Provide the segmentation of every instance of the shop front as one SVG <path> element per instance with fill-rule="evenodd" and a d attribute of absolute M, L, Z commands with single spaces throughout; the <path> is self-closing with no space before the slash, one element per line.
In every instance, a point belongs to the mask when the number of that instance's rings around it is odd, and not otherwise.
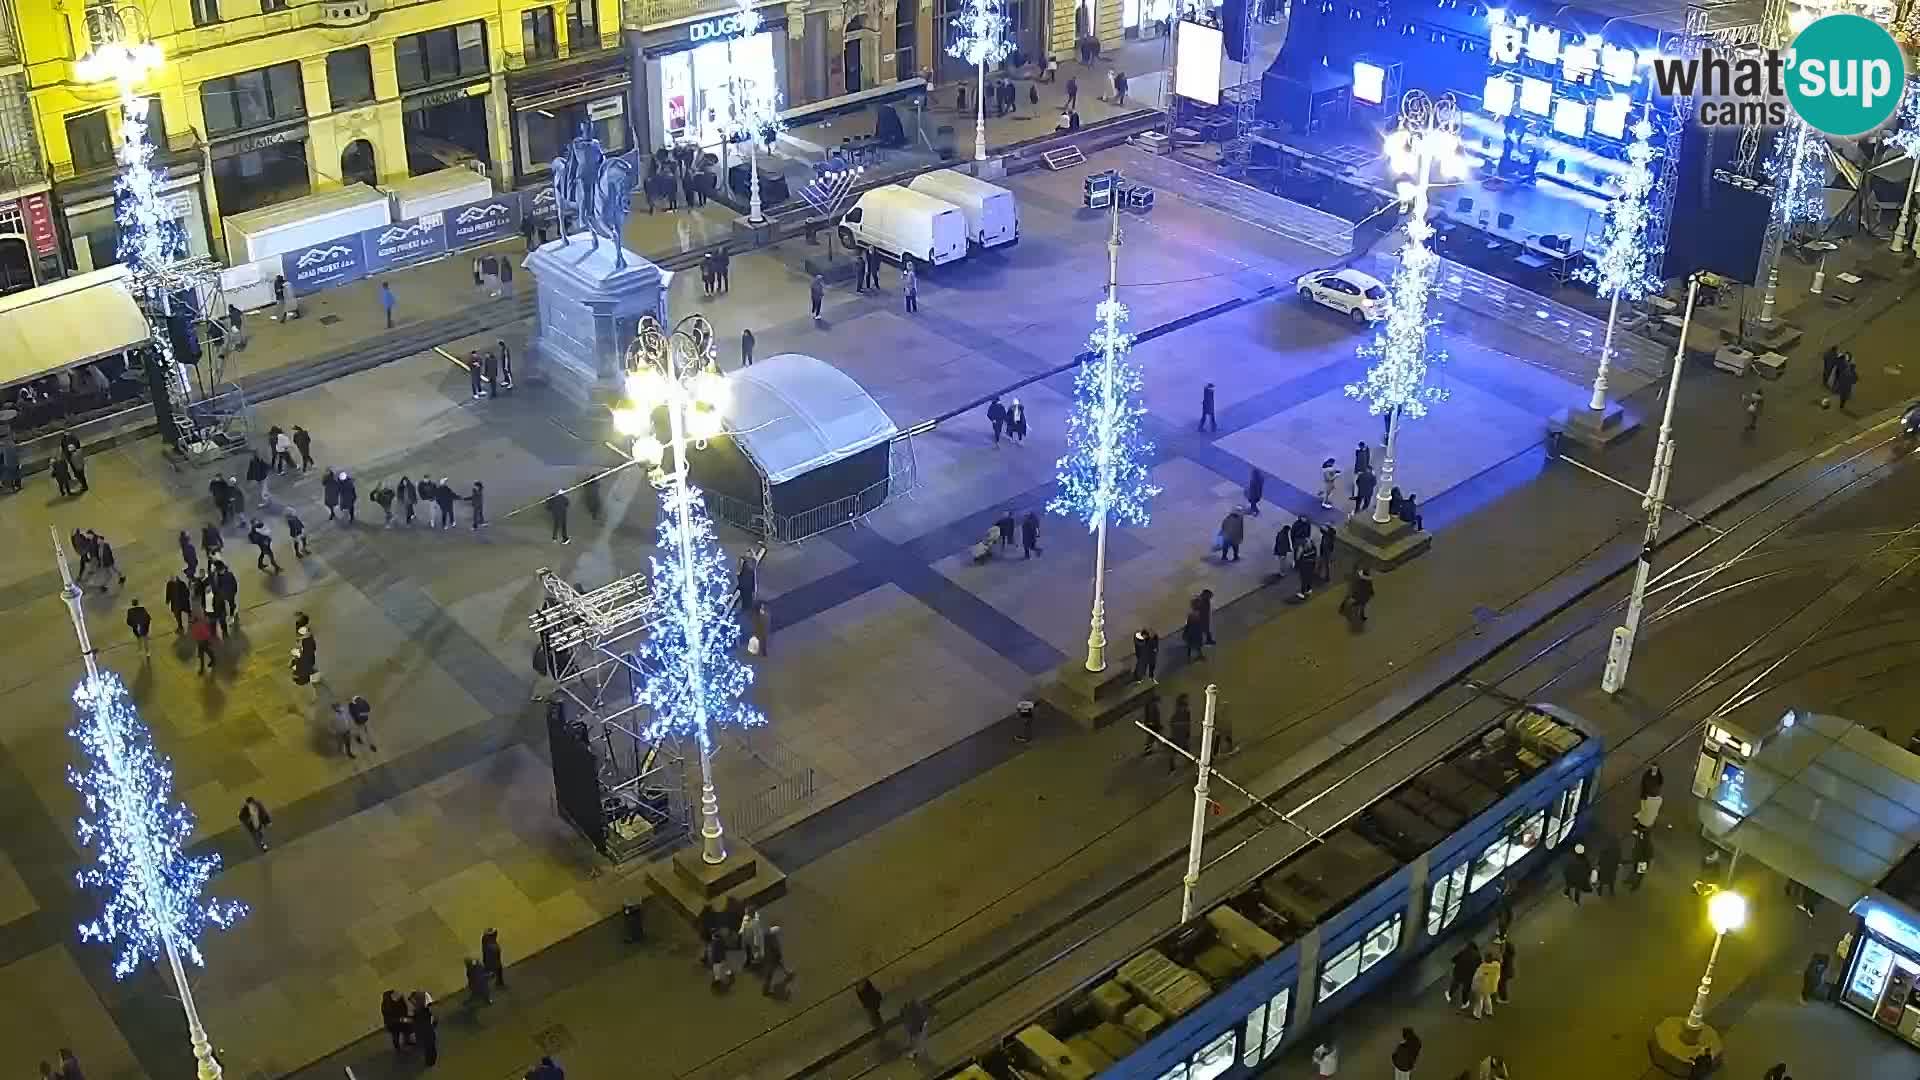
<path fill-rule="evenodd" d="M 514 187 L 544 183 L 551 172 L 551 161 L 564 155 L 568 143 L 585 124 L 609 155 L 623 154 L 634 147 L 628 104 L 631 76 L 625 56 L 617 51 L 608 58 L 562 70 L 508 76 L 507 89 L 513 122 Z"/>
<path fill-rule="evenodd" d="M 488 108 L 490 80 L 484 77 L 451 86 L 440 86 L 402 96 L 403 123 L 408 175 L 417 176 L 478 161 L 484 167 L 490 162 Z"/>
<path fill-rule="evenodd" d="M 1846 967 L 1839 985 L 1841 1003 L 1916 1046 L 1920 1044 L 1920 914 L 1889 896 L 1871 894 L 1853 907 L 1860 920 L 1854 931 Z"/>
<path fill-rule="evenodd" d="M 222 216 L 230 216 L 306 196 L 313 191 L 307 153 L 308 124 L 303 120 L 267 129 L 239 132 L 211 143 L 209 149 L 215 194 Z"/>
<path fill-rule="evenodd" d="M 61 276 L 58 233 L 55 226 L 50 191 L 39 191 L 0 204 L 0 295 L 26 290 Z"/>
<path fill-rule="evenodd" d="M 730 12 L 695 18 L 641 32 L 638 67 L 642 75 L 635 87 L 635 125 L 641 127 L 641 144 L 651 150 L 689 143 L 717 153 L 730 122 L 729 79 L 740 73 L 769 74 L 784 103 L 788 95 L 788 43 L 784 4 L 760 8 L 763 20 L 753 35 L 741 36 L 738 15 Z"/>

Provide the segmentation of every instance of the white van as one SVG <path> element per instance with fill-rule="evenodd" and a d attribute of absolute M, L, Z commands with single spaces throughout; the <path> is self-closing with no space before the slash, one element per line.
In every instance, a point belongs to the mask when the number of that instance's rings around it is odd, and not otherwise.
<path fill-rule="evenodd" d="M 908 185 L 911 190 L 940 199 L 959 208 L 967 222 L 969 240 L 983 248 L 1016 242 L 1019 236 L 1019 217 L 1016 196 L 1009 190 L 955 169 L 928 172 L 915 178 Z"/>
<path fill-rule="evenodd" d="M 959 260 L 968 253 L 967 222 L 961 210 L 946 201 L 896 185 L 889 185 L 866 191 L 843 216 L 839 228 L 841 240 L 850 247 L 871 247 L 901 263 L 910 258 L 921 265 L 939 265 Z"/>

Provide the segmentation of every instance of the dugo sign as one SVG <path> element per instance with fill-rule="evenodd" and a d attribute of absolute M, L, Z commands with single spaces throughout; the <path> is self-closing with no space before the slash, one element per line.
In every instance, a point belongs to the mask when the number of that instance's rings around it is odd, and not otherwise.
<path fill-rule="evenodd" d="M 689 25 L 688 40 L 694 43 L 731 38 L 747 32 L 745 19 L 741 13 L 736 13 L 699 20 Z M 757 26 L 759 20 L 756 14 L 751 20 Z"/>
<path fill-rule="evenodd" d="M 1651 60 L 1656 89 L 1663 97 L 1697 96 L 1697 122 L 1708 127 L 1779 127 L 1788 123 L 1788 109 L 1817 131 L 1840 138 L 1855 138 L 1884 126 L 1896 114 L 1905 87 L 1906 69 L 1901 47 L 1883 26 L 1859 15 L 1836 14 L 1816 19 L 1799 31 L 1788 49 L 1751 49 L 1730 55 L 1705 46 L 1698 56 L 1658 57 Z"/>

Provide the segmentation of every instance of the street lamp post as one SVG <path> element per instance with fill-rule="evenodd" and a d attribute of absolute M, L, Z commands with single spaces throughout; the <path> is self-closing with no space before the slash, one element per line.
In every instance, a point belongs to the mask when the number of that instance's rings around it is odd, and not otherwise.
<path fill-rule="evenodd" d="M 1187 869 L 1183 879 L 1181 922 L 1185 923 L 1192 918 L 1193 897 L 1200 878 L 1214 746 L 1218 687 L 1211 683 L 1206 686 L 1200 750 L 1192 811 Z"/>
<path fill-rule="evenodd" d="M 749 144 L 750 178 L 748 221 L 756 225 L 765 223 L 758 163 L 758 149 L 763 138 L 768 140 L 783 126 L 779 119 L 779 94 L 775 86 L 774 73 L 759 65 L 749 68 L 735 53 L 735 45 L 756 36 L 764 20 L 752 0 L 740 0 L 732 16 L 735 24 L 734 34 L 727 42 L 730 122 L 729 141 L 744 137 Z"/>
<path fill-rule="evenodd" d="M 1694 1061 L 1703 1054 L 1716 1063 L 1724 1053 L 1724 1043 L 1718 1032 L 1705 1022 L 1705 1010 L 1711 992 L 1714 970 L 1725 935 L 1745 925 L 1748 903 L 1740 893 L 1722 890 L 1715 893 L 1708 902 L 1708 916 L 1715 933 L 1709 956 L 1690 1009 L 1685 1017 L 1666 1017 L 1655 1027 L 1649 1049 L 1656 1065 L 1675 1075 L 1690 1075 Z"/>
<path fill-rule="evenodd" d="M 716 643 L 706 639 L 715 629 L 702 567 L 702 540 L 712 540 L 702 497 L 688 482 L 688 449 L 721 433 L 718 404 L 725 387 L 715 362 L 714 330 L 702 315 L 690 315 L 668 330 L 651 316 L 644 317 L 627 356 L 627 404 L 613 413 L 616 429 L 631 440 L 630 451 L 635 460 L 657 467 L 664 453 L 672 451 L 672 468 L 655 471 L 655 485 L 663 489 L 668 517 L 661 535 L 673 541 L 670 564 L 654 563 L 654 588 L 657 594 L 670 587 L 677 595 L 670 617 L 677 617 L 676 670 L 665 673 L 657 694 L 650 683 L 648 697 L 657 710 L 651 731 L 687 730 L 698 744 L 701 775 L 700 813 L 703 862 L 714 866 L 728 859 L 713 774 L 711 729 L 720 718 L 710 714 L 714 694 L 727 694 L 730 682 L 743 689 L 751 674 L 737 680 L 708 669 Z M 668 416 L 669 442 L 663 445 L 652 433 L 652 409 L 663 406 Z M 747 709 L 734 718 L 745 727 L 765 720 Z M 729 638 L 737 637 L 737 625 L 728 623 Z M 663 714 L 670 709 L 686 710 L 683 715 Z"/>
<path fill-rule="evenodd" d="M 1589 413 L 1604 414 L 1607 409 L 1608 378 L 1620 305 L 1623 299 L 1636 300 L 1645 294 L 1654 277 L 1646 270 L 1652 253 L 1645 246 L 1652 219 L 1650 199 L 1654 184 L 1652 164 L 1656 152 L 1652 144 L 1654 127 L 1645 115 L 1633 128 L 1634 141 L 1628 146 L 1628 167 L 1622 176 L 1621 187 L 1609 205 L 1605 247 L 1593 268 L 1581 271 L 1580 279 L 1595 285 L 1600 295 L 1609 298 L 1609 312 L 1597 371 L 1588 405 Z"/>
<path fill-rule="evenodd" d="M 989 66 L 997 64 L 1012 53 L 1013 45 L 1006 40 L 1007 20 L 1001 9 L 1000 0 L 967 0 L 966 6 L 954 19 L 958 32 L 948 54 L 975 66 L 977 77 L 975 151 L 975 161 L 985 161 L 988 156 L 984 115 L 985 75 Z"/>

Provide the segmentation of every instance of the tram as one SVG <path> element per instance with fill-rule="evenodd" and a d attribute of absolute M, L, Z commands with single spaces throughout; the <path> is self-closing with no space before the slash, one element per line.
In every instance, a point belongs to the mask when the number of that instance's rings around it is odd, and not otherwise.
<path fill-rule="evenodd" d="M 1496 904 L 1503 879 L 1529 874 L 1584 828 L 1604 750 L 1598 733 L 1579 717 L 1549 704 L 1519 704 L 1452 736 L 1437 754 L 1419 747 L 1420 759 L 1385 754 L 1355 775 L 1364 786 L 1327 829 L 1303 836 L 1285 857 L 1210 908 L 1077 988 L 958 1070 L 946 1074 L 947 1080 L 1226 1080 L 1254 1075 L 1270 1059 L 1441 943 L 1469 917 Z"/>

